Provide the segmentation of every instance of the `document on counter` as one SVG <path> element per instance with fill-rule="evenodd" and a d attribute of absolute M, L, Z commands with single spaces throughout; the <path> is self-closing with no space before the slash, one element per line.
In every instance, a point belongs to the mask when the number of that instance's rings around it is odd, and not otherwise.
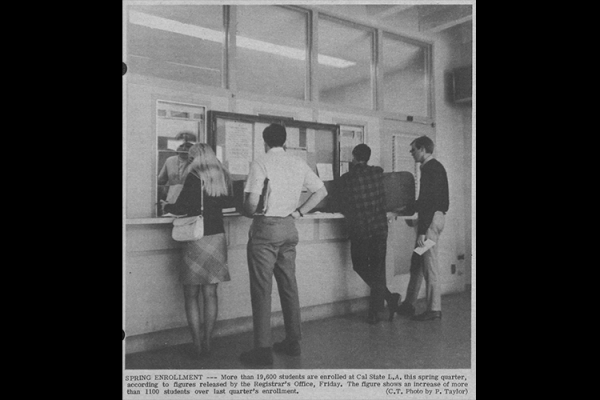
<path fill-rule="evenodd" d="M 433 240 L 429 239 L 427 239 L 424 246 L 415 248 L 414 251 L 416 253 L 419 255 L 421 255 L 432 247 L 436 244 Z"/>
<path fill-rule="evenodd" d="M 172 217 L 177 218 L 184 217 L 188 214 L 178 215 L 170 213 L 166 213 L 160 216 L 163 217 Z"/>

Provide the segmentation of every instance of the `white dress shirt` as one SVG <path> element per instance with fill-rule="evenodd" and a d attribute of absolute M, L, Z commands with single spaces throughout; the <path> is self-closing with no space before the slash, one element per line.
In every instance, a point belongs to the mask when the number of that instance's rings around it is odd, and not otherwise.
<path fill-rule="evenodd" d="M 269 178 L 269 188 L 264 216 L 285 217 L 291 214 L 297 208 L 303 186 L 314 193 L 325 185 L 302 158 L 288 154 L 281 146 L 269 149 L 268 153 L 254 160 L 251 165 L 245 188 L 246 193 L 262 194 L 264 179 Z"/>

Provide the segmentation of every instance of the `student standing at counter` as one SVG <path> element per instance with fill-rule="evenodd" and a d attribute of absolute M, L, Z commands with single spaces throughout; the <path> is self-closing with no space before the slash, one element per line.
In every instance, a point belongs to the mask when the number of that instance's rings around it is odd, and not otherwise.
<path fill-rule="evenodd" d="M 210 146 L 204 143 L 193 144 L 189 151 L 190 164 L 185 174 L 183 187 L 176 203 L 172 204 L 163 201 L 164 211 L 179 215 L 196 216 L 202 213 L 204 224 L 204 235 L 200 240 L 184 242 L 183 259 L 180 270 L 180 281 L 183 283 L 186 315 L 189 327 L 191 331 L 196 357 L 209 356 L 211 349 L 211 340 L 218 312 L 217 286 L 219 282 L 230 281 L 230 276 L 227 263 L 227 246 L 222 213 L 222 208 L 231 207 L 233 203 L 230 177 L 228 172 L 216 157 Z M 200 291 L 204 302 L 204 336 L 202 336 L 200 312 Z"/>
<path fill-rule="evenodd" d="M 412 141 L 410 152 L 416 162 L 420 163 L 421 174 L 419 195 L 415 205 L 407 210 L 409 214 L 418 213 L 418 223 L 416 247 L 423 247 L 427 239 L 434 241 L 435 245 L 420 256 L 414 253 L 411 262 L 410 280 L 408 285 L 406 299 L 400 307 L 398 313 L 402 315 L 412 316 L 414 320 L 420 321 L 441 319 L 441 284 L 438 278 L 439 272 L 438 254 L 439 238 L 445 223 L 445 215 L 449 208 L 449 192 L 447 174 L 445 169 L 441 163 L 433 157 L 434 145 L 433 141 L 427 136 L 422 136 Z M 423 278 L 425 279 L 427 308 L 423 314 L 415 315 L 415 305 Z"/>
<path fill-rule="evenodd" d="M 252 162 L 245 189 L 244 215 L 253 218 L 249 233 L 247 250 L 254 332 L 254 348 L 241 354 L 240 359 L 244 364 L 257 365 L 268 365 L 273 363 L 271 344 L 271 296 L 273 274 L 276 278 L 283 313 L 286 336 L 284 340 L 273 344 L 273 350 L 292 356 L 300 355 L 301 323 L 299 298 L 295 270 L 296 246 L 299 240 L 295 220 L 312 210 L 327 194 L 324 184 L 302 159 L 288 154 L 282 147 L 286 140 L 286 130 L 282 125 L 270 124 L 263 132 L 266 154 Z M 268 178 L 267 195 L 264 199 L 264 215 L 254 215 L 265 183 Z M 303 186 L 313 193 L 301 206 L 297 207 Z"/>
<path fill-rule="evenodd" d="M 379 322 L 378 310 L 382 307 L 384 298 L 388 304 L 390 322 L 397 310 L 400 294 L 390 292 L 386 285 L 385 262 L 386 258 L 388 229 L 385 207 L 386 201 L 383 180 L 383 171 L 381 167 L 367 165 L 372 150 L 365 144 L 359 144 L 352 151 L 353 159 L 350 171 L 341 176 L 338 188 L 339 192 L 339 206 L 346 219 L 351 245 L 351 257 L 354 269 L 371 289 L 367 323 L 374 324 Z"/>

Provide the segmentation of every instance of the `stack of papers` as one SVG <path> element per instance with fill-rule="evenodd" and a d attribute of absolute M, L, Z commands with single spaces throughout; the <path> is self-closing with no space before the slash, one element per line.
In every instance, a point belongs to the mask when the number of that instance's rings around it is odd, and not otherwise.
<path fill-rule="evenodd" d="M 179 218 L 177 217 L 182 217 L 188 214 L 178 215 L 177 215 L 170 213 L 166 213 L 161 216 L 162 217 L 166 217 L 164 218 L 170 217 Z"/>

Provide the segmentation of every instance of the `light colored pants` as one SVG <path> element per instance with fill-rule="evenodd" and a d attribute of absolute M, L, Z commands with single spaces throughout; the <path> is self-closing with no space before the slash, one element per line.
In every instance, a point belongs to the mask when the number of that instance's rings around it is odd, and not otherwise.
<path fill-rule="evenodd" d="M 300 323 L 301 325 L 299 298 L 295 270 L 296 246 L 299 239 L 293 216 L 283 218 L 271 217 L 255 217 L 249 231 L 249 239 L 247 247 L 247 255 L 249 271 L 255 347 L 271 347 L 271 304 L 272 282 L 273 274 L 276 278 L 283 314 L 287 340 L 300 340 L 301 336 Z"/>
<path fill-rule="evenodd" d="M 426 286 L 426 302 L 428 311 L 441 311 L 441 283 L 439 279 L 439 266 L 438 257 L 439 237 L 444 227 L 445 221 L 445 216 L 443 212 L 437 211 L 434 215 L 432 222 L 426 233 L 426 238 L 432 240 L 437 243 L 420 257 L 415 253 L 412 254 L 410 278 L 407 290 L 406 301 L 414 306 L 417 300 L 423 278 L 425 280 Z"/>

